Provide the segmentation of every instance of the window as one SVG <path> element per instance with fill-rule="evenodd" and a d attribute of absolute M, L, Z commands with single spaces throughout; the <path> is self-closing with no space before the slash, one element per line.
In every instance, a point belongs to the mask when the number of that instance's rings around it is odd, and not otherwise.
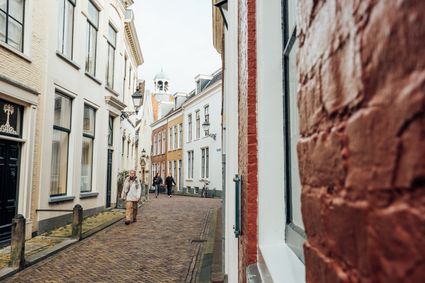
<path fill-rule="evenodd" d="M 124 156 L 125 146 L 125 137 L 122 137 L 122 150 L 121 155 Z"/>
<path fill-rule="evenodd" d="M 111 88 L 115 87 L 114 86 L 114 71 L 115 59 L 116 39 L 117 33 L 115 29 L 109 24 L 108 28 L 107 43 L 108 47 L 107 48 L 107 55 L 108 53 L 106 76 L 106 85 Z"/>
<path fill-rule="evenodd" d="M 95 109 L 87 105 L 84 105 L 83 124 L 83 141 L 82 146 L 81 177 L 80 192 L 88 192 L 92 191 L 93 152 L 94 141 L 95 133 Z"/>
<path fill-rule="evenodd" d="M 303 250 L 302 246 L 305 238 L 304 228 L 301 213 L 301 186 L 298 168 L 298 163 L 296 146 L 299 139 L 299 127 L 297 103 L 297 95 L 298 81 L 295 58 L 296 51 L 298 44 L 296 37 L 296 0 L 284 0 L 284 16 L 287 20 L 283 22 L 284 38 L 284 96 L 285 104 L 284 102 L 285 146 L 285 150 L 286 154 L 285 158 L 286 166 L 285 176 L 286 184 L 286 218 L 285 238 L 288 245 L 303 262 Z"/>
<path fill-rule="evenodd" d="M 168 170 L 168 174 L 169 176 L 172 172 L 172 161 L 168 161 L 168 168 L 167 172 Z"/>
<path fill-rule="evenodd" d="M 88 1 L 88 6 L 87 29 L 86 50 L 87 52 L 85 66 L 85 71 L 94 76 L 95 76 L 96 70 L 96 63 L 97 41 L 97 35 L 99 23 L 99 12 L 95 5 L 90 1 Z"/>
<path fill-rule="evenodd" d="M 161 177 L 164 181 L 165 179 L 165 162 L 162 162 L 162 164 L 161 168 L 162 166 L 161 171 Z"/>
<path fill-rule="evenodd" d="M 188 141 L 189 143 L 192 139 L 192 116 L 190 113 L 188 116 Z"/>
<path fill-rule="evenodd" d="M 153 154 L 156 155 L 157 153 L 157 136 L 155 133 L 154 137 L 153 146 Z"/>
<path fill-rule="evenodd" d="M 58 40 L 58 51 L 67 57 L 72 59 L 73 55 L 73 37 L 74 17 L 74 13 L 76 2 L 76 0 L 59 0 L 59 8 L 58 33 L 59 31 Z"/>
<path fill-rule="evenodd" d="M 166 136 L 166 132 L 167 131 L 163 130 L 162 135 L 162 154 L 165 154 Z"/>
<path fill-rule="evenodd" d="M 209 122 L 209 105 L 206 105 L 204 108 L 204 116 L 205 122 Z M 208 136 L 209 134 L 209 132 L 207 131 L 205 131 L 205 136 Z"/>
<path fill-rule="evenodd" d="M 123 84 L 123 98 L 122 100 L 124 103 L 125 99 L 125 90 L 127 75 L 127 59 L 128 61 L 127 55 L 125 55 L 124 60 L 124 67 Z"/>
<path fill-rule="evenodd" d="M 194 157 L 194 152 L 192 151 L 188 151 L 188 179 L 193 179 L 193 172 L 194 168 L 193 167 L 194 163 L 193 165 Z"/>
<path fill-rule="evenodd" d="M 201 178 L 204 179 L 204 178 L 208 179 L 209 177 L 209 148 L 205 148 L 201 149 Z"/>
<path fill-rule="evenodd" d="M 0 0 L 0 41 L 5 43 L 22 52 L 23 50 L 24 28 L 24 20 L 25 0 Z"/>
<path fill-rule="evenodd" d="M 127 159 L 129 157 L 130 153 L 130 139 L 128 139 L 127 142 Z"/>
<path fill-rule="evenodd" d="M 177 149 L 178 147 L 178 139 L 177 135 L 178 133 L 178 129 L 177 125 L 173 127 L 174 129 L 174 149 Z"/>
<path fill-rule="evenodd" d="M 69 135 L 71 131 L 71 99 L 61 94 L 57 93 L 55 94 L 54 109 L 54 119 L 53 128 L 52 149 L 51 171 L 50 184 L 50 196 L 66 195 L 67 189 L 67 174 L 69 138 Z"/>
<path fill-rule="evenodd" d="M 114 121 L 114 117 L 110 116 L 109 115 L 108 126 L 108 146 L 113 146 L 113 133 Z"/>
<path fill-rule="evenodd" d="M 198 111 L 200 110 L 196 111 L 196 139 L 199 139 L 200 137 L 200 111 Z"/>
<path fill-rule="evenodd" d="M 174 178 L 176 183 L 178 183 L 177 172 L 177 162 L 175 159 L 173 162 L 173 169 L 172 173 L 173 171 L 172 175 Z"/>
<path fill-rule="evenodd" d="M 168 142 L 168 151 L 171 151 L 172 149 L 172 128 L 168 128 L 168 135 L 169 133 Z"/>
<path fill-rule="evenodd" d="M 159 132 L 158 134 L 158 138 L 156 147 L 157 149 L 156 154 L 161 154 L 162 152 L 161 146 L 162 144 L 162 132 Z"/>
<path fill-rule="evenodd" d="M 182 148 L 183 140 L 183 124 L 179 124 L 179 138 L 178 147 L 181 148 Z"/>

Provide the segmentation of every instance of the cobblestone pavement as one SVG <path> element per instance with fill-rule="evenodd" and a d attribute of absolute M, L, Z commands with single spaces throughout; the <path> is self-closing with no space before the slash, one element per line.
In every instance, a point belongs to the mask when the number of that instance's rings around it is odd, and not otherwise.
<path fill-rule="evenodd" d="M 205 229 L 209 216 L 216 209 L 221 205 L 220 200 L 189 197 L 174 196 L 170 198 L 161 194 L 157 199 L 151 197 L 150 201 L 145 204 L 139 212 L 137 222 L 127 226 L 120 222 L 98 233 L 43 261 L 32 266 L 9 278 L 4 282 L 147 282 L 194 282 L 194 276 L 197 272 L 196 262 L 199 255 L 200 245 L 197 241 Z"/>

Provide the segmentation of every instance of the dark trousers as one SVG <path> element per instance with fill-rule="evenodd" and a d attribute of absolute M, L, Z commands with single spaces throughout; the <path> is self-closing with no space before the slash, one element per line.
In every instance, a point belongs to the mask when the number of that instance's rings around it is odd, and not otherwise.
<path fill-rule="evenodd" d="M 172 187 L 171 186 L 167 186 L 167 193 L 170 197 L 172 191 Z"/>

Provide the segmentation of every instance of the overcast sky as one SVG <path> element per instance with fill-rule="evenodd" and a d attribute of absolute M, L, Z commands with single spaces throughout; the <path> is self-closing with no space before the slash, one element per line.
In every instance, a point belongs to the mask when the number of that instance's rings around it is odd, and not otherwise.
<path fill-rule="evenodd" d="M 139 69 L 139 78 L 146 80 L 146 88 L 152 91 L 154 90 L 153 79 L 155 75 L 163 69 L 170 77 L 170 92 L 182 91 L 188 92 L 194 88 L 194 77 L 198 74 L 210 74 L 221 67 L 220 56 L 213 47 L 212 38 L 211 0 L 135 0 L 135 4 L 131 6 L 135 14 L 135 23 L 145 63 Z"/>

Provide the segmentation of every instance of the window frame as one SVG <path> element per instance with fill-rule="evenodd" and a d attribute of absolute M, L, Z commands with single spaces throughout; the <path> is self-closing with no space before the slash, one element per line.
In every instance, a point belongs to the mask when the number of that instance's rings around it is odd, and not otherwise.
<path fill-rule="evenodd" d="M 111 147 L 113 146 L 114 142 L 113 143 L 114 135 L 114 122 L 115 118 L 111 115 L 109 115 L 108 120 L 108 146 Z"/>
<path fill-rule="evenodd" d="M 284 192 L 286 214 L 285 225 L 285 242 L 300 260 L 304 263 L 303 244 L 306 238 L 304 229 L 300 227 L 293 222 L 292 183 L 292 178 L 291 167 L 293 162 L 293 158 L 291 152 L 291 135 L 290 102 L 293 97 L 291 97 L 290 86 L 289 73 L 294 71 L 290 69 L 289 60 L 289 56 L 295 47 L 297 27 L 296 21 L 293 27 L 289 27 L 289 1 L 294 1 L 293 5 L 296 5 L 296 0 L 282 0 L 282 11 L 283 19 L 282 23 L 283 35 L 283 94 L 283 114 L 284 119 L 283 123 L 284 131 L 284 143 L 285 157 L 284 155 L 285 170 L 284 174 L 285 178 L 285 194 Z"/>
<path fill-rule="evenodd" d="M 12 48 L 22 53 L 24 52 L 25 36 L 25 20 L 26 4 L 26 0 L 23 0 L 22 18 L 22 22 L 21 22 L 10 14 L 9 11 L 9 4 L 10 0 L 6 0 L 6 11 L 0 9 L 0 13 L 4 13 L 5 15 L 5 41 L 0 41 L 3 42 Z M 20 47 L 22 48 L 18 49 L 8 43 L 9 39 L 9 18 L 10 18 L 21 27 L 22 31 L 21 32 L 21 37 L 22 43 Z"/>
<path fill-rule="evenodd" d="M 108 30 L 107 32 L 108 36 L 106 36 L 107 44 L 107 60 L 106 69 L 107 67 L 106 76 L 106 86 L 112 89 L 114 88 L 115 71 L 116 51 L 117 40 L 118 32 L 110 22 L 109 22 L 108 26 Z M 112 48 L 113 56 L 112 69 L 112 74 L 111 81 L 109 81 L 110 60 L 110 52 Z M 115 33 L 115 42 L 111 42 L 111 40 L 109 37 L 109 28 L 111 28 Z"/>
<path fill-rule="evenodd" d="M 69 157 L 69 150 L 70 146 L 69 145 L 70 137 L 72 129 L 72 117 L 73 103 L 73 99 L 65 94 L 56 90 L 55 93 L 55 99 L 57 94 L 58 95 L 64 97 L 70 101 L 69 129 L 64 127 L 55 125 L 53 121 L 53 132 L 56 130 L 62 132 L 66 132 L 68 136 L 67 151 L 67 159 L 65 173 L 66 171 L 65 184 L 65 191 L 64 193 L 56 194 L 52 194 L 51 191 L 51 183 L 50 185 L 49 192 L 49 196 L 52 197 L 62 196 L 66 196 L 68 193 L 67 187 L 68 183 Z M 53 145 L 53 138 L 52 140 L 52 147 Z M 53 110 L 53 114 L 54 116 L 54 112 Z"/>
<path fill-rule="evenodd" d="M 174 141 L 173 139 L 174 150 L 178 149 L 178 128 L 176 124 L 174 127 L 173 125 L 173 132 L 174 138 L 173 136 Z"/>
<path fill-rule="evenodd" d="M 193 128 L 192 123 L 192 114 L 188 114 L 188 141 L 186 142 L 191 142 L 193 137 L 193 131 L 192 133 Z"/>
<path fill-rule="evenodd" d="M 162 139 L 161 143 L 162 141 L 161 148 L 161 154 L 165 154 L 166 152 L 166 146 L 165 148 L 166 140 L 166 130 L 164 130 L 166 129 L 162 130 Z"/>
<path fill-rule="evenodd" d="M 58 36 L 62 37 L 61 38 L 60 47 L 58 51 L 64 56 L 69 59 L 73 60 L 74 54 L 73 49 L 74 39 L 75 19 L 76 0 L 60 0 L 63 1 L 63 11 L 62 15 L 60 19 L 62 22 L 62 30 Z M 70 45 L 72 46 L 70 47 L 71 53 L 69 57 L 65 52 L 66 48 L 65 47 L 65 32 L 66 28 L 65 21 L 66 8 L 67 4 L 73 6 L 72 21 L 71 41 Z"/>
<path fill-rule="evenodd" d="M 88 104 L 84 104 L 84 111 L 86 107 L 93 110 L 94 114 L 93 119 L 94 119 L 93 124 L 93 134 L 89 134 L 84 132 L 84 121 L 83 124 L 83 139 L 86 138 L 90 138 L 92 143 L 91 162 L 91 170 L 90 175 L 91 173 L 90 181 L 91 179 L 90 190 L 88 191 L 82 191 L 81 188 L 81 183 L 80 186 L 80 193 L 84 193 L 93 192 L 93 167 L 94 163 L 93 162 L 94 158 L 94 154 L 95 150 L 94 151 L 95 143 L 96 123 L 96 115 L 97 109 L 96 109 Z M 84 118 L 84 113 L 83 115 L 83 120 Z M 79 177 L 82 177 L 82 173 L 81 176 Z M 82 159 L 81 162 L 82 164 Z"/>
<path fill-rule="evenodd" d="M 196 133 L 195 140 L 200 139 L 201 134 L 200 129 L 200 110 L 196 110 L 198 111 L 195 111 L 195 119 L 196 127 L 196 131 L 195 135 Z"/>
<path fill-rule="evenodd" d="M 87 46 L 86 62 L 85 71 L 88 73 L 93 76 L 96 76 L 97 66 L 97 49 L 98 33 L 99 29 L 100 13 L 100 9 L 92 2 L 94 1 L 89 0 L 88 3 L 88 7 L 90 4 L 96 9 L 97 13 L 98 23 L 93 23 L 90 19 L 88 15 L 87 16 L 87 22 L 88 28 L 87 33 L 87 41 L 88 39 Z M 93 73 L 88 69 L 90 66 L 90 58 L 91 44 L 90 46 L 91 40 L 91 34 L 93 28 L 95 31 L 96 37 L 95 35 L 96 40 L 94 44 L 94 54 Z"/>
<path fill-rule="evenodd" d="M 209 112 L 209 105 L 205 105 L 204 108 L 204 122 L 209 122 L 210 119 L 208 118 L 210 117 Z M 206 136 L 210 135 L 209 134 L 209 131 L 205 131 L 204 134 Z"/>

